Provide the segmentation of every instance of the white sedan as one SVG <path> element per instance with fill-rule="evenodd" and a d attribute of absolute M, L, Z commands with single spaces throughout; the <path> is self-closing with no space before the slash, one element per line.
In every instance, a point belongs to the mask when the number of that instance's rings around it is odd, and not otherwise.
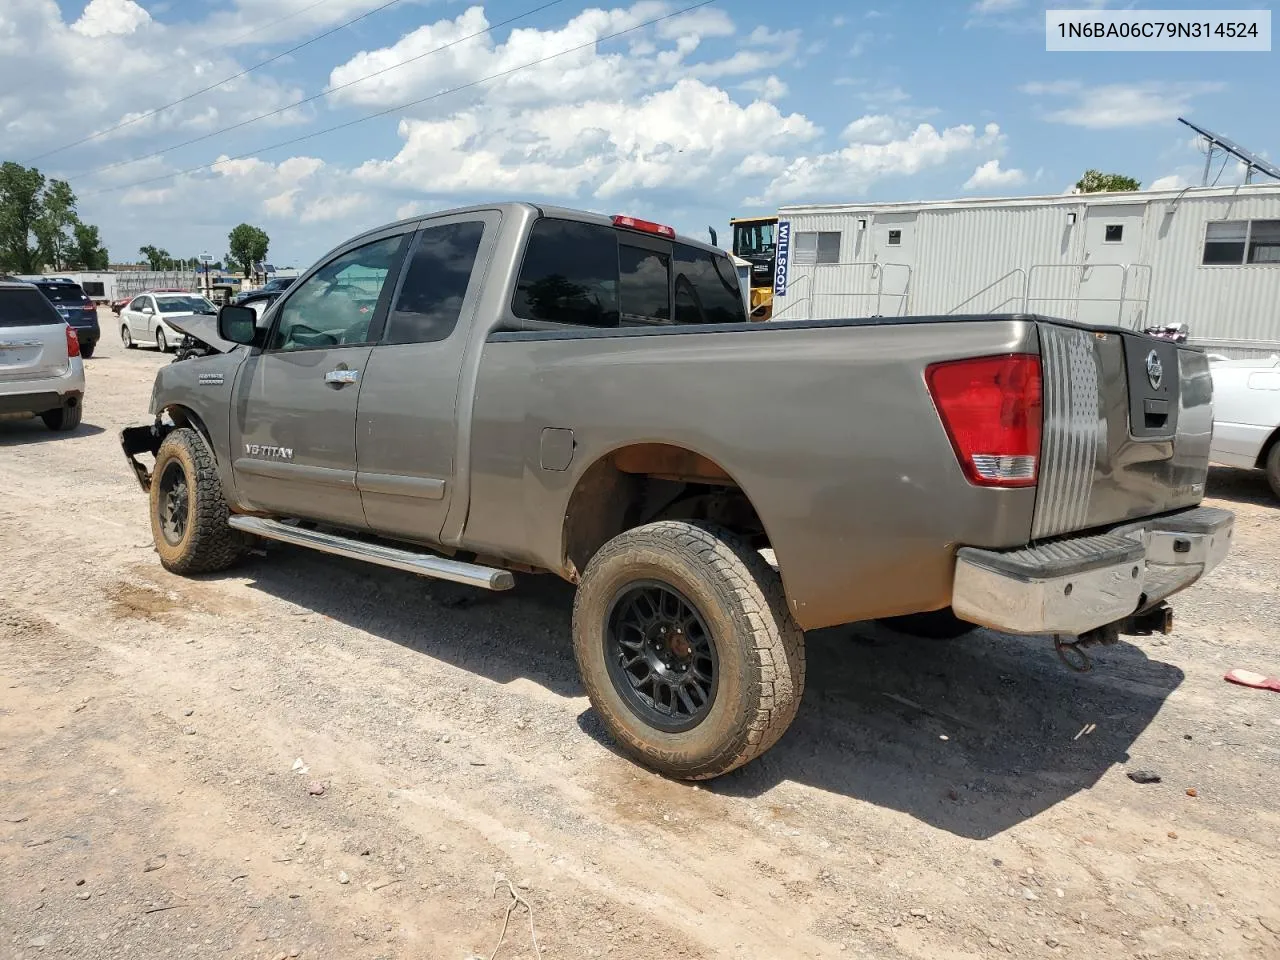
<path fill-rule="evenodd" d="M 1276 496 L 1280 498 L 1280 355 L 1264 359 L 1223 360 L 1210 363 L 1214 386 L 1214 427 L 1210 458 L 1214 462 L 1232 466 L 1263 469 Z"/>
<path fill-rule="evenodd" d="M 120 311 L 121 329 L 121 339 L 126 349 L 138 346 L 154 346 L 162 352 L 166 352 L 177 347 L 181 343 L 182 334 L 166 323 L 165 319 L 196 315 L 215 315 L 217 311 L 213 303 L 201 296 L 187 293 L 145 293 L 136 297 Z"/>

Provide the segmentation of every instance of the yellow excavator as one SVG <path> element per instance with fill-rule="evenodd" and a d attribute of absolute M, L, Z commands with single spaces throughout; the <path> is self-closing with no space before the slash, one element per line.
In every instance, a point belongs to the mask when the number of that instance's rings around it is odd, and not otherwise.
<path fill-rule="evenodd" d="M 772 316 L 777 244 L 776 232 L 778 216 L 732 218 L 729 222 L 732 229 L 732 253 L 737 257 L 750 263 L 750 317 L 752 321 L 768 321 Z"/>

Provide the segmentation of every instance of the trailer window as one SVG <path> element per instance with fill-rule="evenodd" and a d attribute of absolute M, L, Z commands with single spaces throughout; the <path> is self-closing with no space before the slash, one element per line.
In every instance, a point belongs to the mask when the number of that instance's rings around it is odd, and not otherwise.
<path fill-rule="evenodd" d="M 618 292 L 619 263 L 617 234 L 611 227 L 551 218 L 537 220 L 531 230 L 512 306 L 513 313 L 520 318 L 596 327 L 615 327 L 619 325 Z"/>
<path fill-rule="evenodd" d="M 1109 243 L 1119 243 L 1123 241 L 1123 224 L 1106 224 L 1104 234 L 1104 242 Z"/>
<path fill-rule="evenodd" d="M 1242 264 L 1244 257 L 1248 228 L 1248 221 L 1219 221 L 1207 223 L 1202 261 L 1204 265 Z"/>
<path fill-rule="evenodd" d="M 748 320 L 736 271 L 727 257 L 716 255 L 678 242 L 674 247 L 676 260 L 674 285 L 676 322 L 680 324 L 742 323 Z"/>
<path fill-rule="evenodd" d="M 831 264 L 839 263 L 841 236 L 840 232 L 823 232 L 795 232 L 794 237 L 794 248 L 792 256 L 794 265 Z"/>
<path fill-rule="evenodd" d="M 899 229 L 888 230 L 888 245 L 893 246 L 900 246 L 902 241 L 902 231 Z"/>
<path fill-rule="evenodd" d="M 1253 220 L 1250 224 L 1247 262 L 1253 264 L 1280 263 L 1280 220 Z"/>

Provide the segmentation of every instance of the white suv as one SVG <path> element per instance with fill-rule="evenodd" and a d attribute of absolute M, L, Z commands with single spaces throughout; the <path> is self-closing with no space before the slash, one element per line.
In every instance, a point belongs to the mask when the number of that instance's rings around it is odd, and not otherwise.
<path fill-rule="evenodd" d="M 22 414 L 41 417 L 51 430 L 72 431 L 81 421 L 85 376 L 77 335 L 35 285 L 20 282 L 0 281 L 0 414 Z"/>

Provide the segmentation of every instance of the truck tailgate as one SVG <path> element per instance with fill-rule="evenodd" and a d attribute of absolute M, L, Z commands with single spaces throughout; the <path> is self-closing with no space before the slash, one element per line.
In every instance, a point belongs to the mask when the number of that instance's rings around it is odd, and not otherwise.
<path fill-rule="evenodd" d="M 1117 328 L 1089 328 L 1042 320 L 1038 325 L 1043 368 L 1044 418 L 1040 473 L 1031 537 L 1037 540 L 1070 532 L 1092 529 L 1195 505 L 1203 498 L 1212 430 L 1212 384 L 1207 357 L 1201 350 Z"/>

